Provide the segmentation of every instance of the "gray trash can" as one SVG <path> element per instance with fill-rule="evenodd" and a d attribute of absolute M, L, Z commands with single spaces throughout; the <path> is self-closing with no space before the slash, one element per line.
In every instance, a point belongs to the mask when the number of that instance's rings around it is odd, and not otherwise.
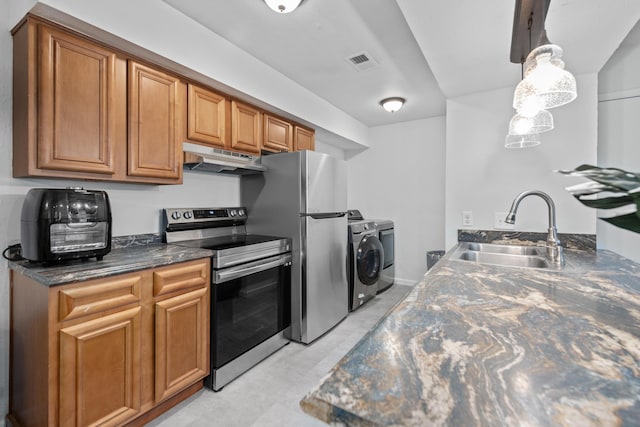
<path fill-rule="evenodd" d="M 440 258 L 442 258 L 446 251 L 442 250 L 433 250 L 431 251 L 427 251 L 426 256 L 427 270 L 431 269 L 437 262 Z"/>

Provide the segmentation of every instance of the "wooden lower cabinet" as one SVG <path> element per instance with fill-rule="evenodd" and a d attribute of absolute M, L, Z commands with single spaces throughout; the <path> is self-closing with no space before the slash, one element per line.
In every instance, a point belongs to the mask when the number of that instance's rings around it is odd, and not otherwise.
<path fill-rule="evenodd" d="M 207 375 L 209 358 L 208 336 L 207 319 L 208 293 L 206 288 L 194 291 L 155 303 L 155 344 L 155 400 L 160 401 Z"/>
<path fill-rule="evenodd" d="M 11 270 L 11 325 L 9 426 L 103 426 L 140 425 L 170 408 L 202 386 L 202 380 L 209 372 L 210 262 L 208 258 L 158 268 L 66 285 L 47 287 L 20 273 Z"/>
<path fill-rule="evenodd" d="M 60 426 L 117 425 L 138 415 L 140 411 L 140 329 L 141 307 L 136 307 L 60 330 L 60 390 L 59 394 L 60 406 Z"/>

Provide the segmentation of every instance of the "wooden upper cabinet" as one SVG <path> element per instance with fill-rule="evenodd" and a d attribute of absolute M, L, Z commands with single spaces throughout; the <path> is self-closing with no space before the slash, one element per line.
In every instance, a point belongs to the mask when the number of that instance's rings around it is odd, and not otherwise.
<path fill-rule="evenodd" d="M 293 126 L 288 122 L 266 113 L 264 115 L 264 124 L 263 149 L 268 151 L 279 152 L 286 151 L 284 152 L 292 151 L 293 147 Z"/>
<path fill-rule="evenodd" d="M 130 60 L 128 68 L 128 78 L 129 96 L 128 101 L 129 115 L 128 164 L 128 175 L 182 181 L 182 153 L 181 144 L 184 137 L 184 112 L 185 86 L 179 78 Z"/>
<path fill-rule="evenodd" d="M 99 34 L 94 38 L 35 15 L 30 14 L 13 29 L 13 176 L 130 182 L 154 184 L 182 184 L 184 156 L 181 144 L 185 141 L 256 155 L 263 150 L 275 152 L 314 148 L 313 133 L 246 103 L 234 101 L 195 82 L 187 85 L 180 76 L 163 71 L 160 66 L 145 65 L 124 51 L 127 47 L 119 44 Z"/>
<path fill-rule="evenodd" d="M 220 148 L 227 148 L 226 131 L 227 125 L 226 121 L 227 117 L 227 107 L 228 103 L 225 97 L 219 94 L 193 84 L 188 84 L 188 132 L 187 137 L 189 141 L 205 144 Z"/>
<path fill-rule="evenodd" d="M 315 135 L 314 131 L 303 128 L 295 125 L 294 132 L 294 151 L 309 150 L 313 151 L 315 148 Z"/>
<path fill-rule="evenodd" d="M 90 177 L 109 179 L 116 173 L 116 151 L 126 143 L 126 115 L 124 102 L 126 95 L 126 63 L 113 52 L 97 44 L 29 18 L 14 34 L 14 176 L 64 176 L 63 172 L 72 172 L 71 177 Z"/>
<path fill-rule="evenodd" d="M 240 102 L 232 101 L 231 110 L 232 121 L 231 144 L 231 149 L 238 151 L 254 154 L 259 154 L 262 143 L 262 129 L 261 112 L 256 108 Z"/>
<path fill-rule="evenodd" d="M 114 149 L 111 140 L 114 136 L 115 113 L 112 99 L 115 92 L 115 53 L 101 47 L 51 28 L 40 26 L 38 34 L 40 71 L 38 82 L 38 125 L 39 130 L 38 159 L 38 168 L 65 170 L 114 174 Z"/>

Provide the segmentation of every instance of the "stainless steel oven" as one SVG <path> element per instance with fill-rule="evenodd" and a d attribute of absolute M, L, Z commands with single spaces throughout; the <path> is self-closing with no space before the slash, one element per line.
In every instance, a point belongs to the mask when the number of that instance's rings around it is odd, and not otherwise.
<path fill-rule="evenodd" d="M 182 209 L 165 209 L 165 234 L 167 243 L 208 249 L 212 251 L 211 326 L 211 373 L 205 380 L 205 385 L 216 391 L 286 344 L 285 334 L 291 323 L 291 243 L 290 239 L 270 236 L 247 234 L 244 225 L 246 221 L 246 210 L 242 208 L 224 208 Z"/>

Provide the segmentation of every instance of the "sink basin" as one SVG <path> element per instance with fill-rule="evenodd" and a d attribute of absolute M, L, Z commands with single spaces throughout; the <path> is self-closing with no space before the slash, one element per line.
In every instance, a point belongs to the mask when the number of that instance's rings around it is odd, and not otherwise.
<path fill-rule="evenodd" d="M 546 248 L 539 246 L 528 246 L 506 245 L 465 242 L 460 244 L 459 248 L 452 255 L 451 259 L 487 264 L 513 267 L 547 269 L 557 269 L 557 267 L 546 258 Z"/>
<path fill-rule="evenodd" d="M 530 255 L 519 255 L 471 251 L 462 251 L 456 259 L 481 263 L 515 267 L 536 268 L 550 268 L 551 264 L 543 257 Z"/>
<path fill-rule="evenodd" d="M 470 243 L 472 242 L 461 245 L 465 246 L 465 250 L 478 252 L 519 255 L 532 255 L 545 257 L 546 252 L 546 248 L 538 246 L 528 246 L 506 245 L 495 244 L 477 243 Z"/>

